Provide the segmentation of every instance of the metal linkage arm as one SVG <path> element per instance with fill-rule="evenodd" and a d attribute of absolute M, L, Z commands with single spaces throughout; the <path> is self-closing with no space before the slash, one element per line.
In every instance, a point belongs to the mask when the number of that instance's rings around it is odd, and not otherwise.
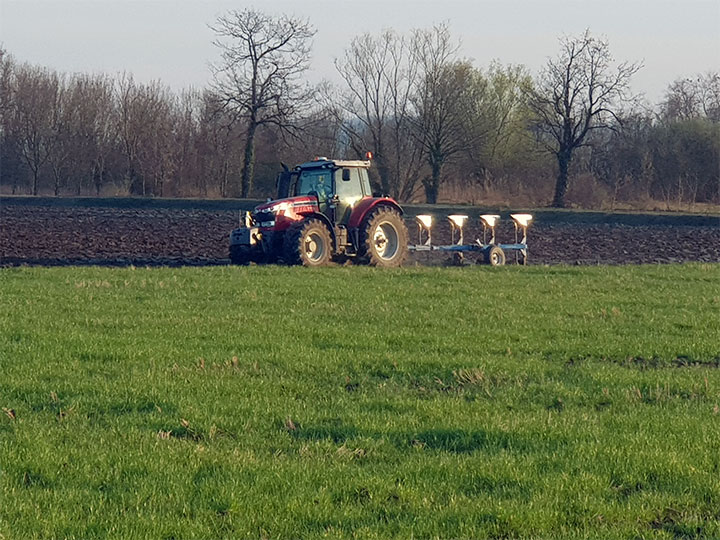
<path fill-rule="evenodd" d="M 419 215 L 415 217 L 418 224 L 419 231 L 418 232 L 418 244 L 422 246 L 431 246 L 432 244 L 431 229 L 433 221 L 433 215 Z"/>
<path fill-rule="evenodd" d="M 468 215 L 449 215 L 448 219 L 451 225 L 451 244 L 454 245 L 459 246 L 464 244 L 464 238 L 463 229 L 464 225 L 468 218 Z"/>
<path fill-rule="evenodd" d="M 488 244 L 487 239 L 487 232 L 489 228 L 491 236 L 489 244 L 495 244 L 496 242 L 495 227 L 500 218 L 500 215 L 490 214 L 485 214 L 480 216 L 481 221 L 483 225 L 483 244 Z"/>

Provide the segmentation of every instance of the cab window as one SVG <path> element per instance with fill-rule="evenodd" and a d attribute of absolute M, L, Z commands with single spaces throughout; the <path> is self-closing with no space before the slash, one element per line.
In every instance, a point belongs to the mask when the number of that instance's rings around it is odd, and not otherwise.
<path fill-rule="evenodd" d="M 331 198 L 333 194 L 332 175 L 331 171 L 327 169 L 317 169 L 313 170 L 306 170 L 302 171 L 295 185 L 295 190 L 294 195 L 306 195 L 312 193 L 317 193 L 319 200 L 323 201 Z"/>
<path fill-rule="evenodd" d="M 364 196 L 358 168 L 349 168 L 347 169 L 337 169 L 335 176 L 336 192 L 341 202 L 348 202 L 347 199 L 359 199 Z M 347 171 L 345 175 L 349 174 L 349 180 L 343 180 L 343 171 Z"/>

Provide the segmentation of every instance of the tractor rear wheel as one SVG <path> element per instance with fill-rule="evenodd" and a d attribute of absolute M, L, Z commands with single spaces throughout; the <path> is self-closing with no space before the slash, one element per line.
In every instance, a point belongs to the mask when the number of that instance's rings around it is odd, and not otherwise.
<path fill-rule="evenodd" d="M 408 233 L 407 228 L 401 216 L 395 209 L 387 207 L 378 207 L 365 220 L 360 232 L 360 259 L 372 266 L 385 267 L 398 267 L 405 261 L 408 251 Z"/>
<path fill-rule="evenodd" d="M 310 219 L 294 225 L 286 231 L 283 248 L 285 261 L 289 264 L 308 266 L 323 266 L 330 262 L 332 254 L 332 240 L 328 228 L 320 221 L 316 219 Z"/>

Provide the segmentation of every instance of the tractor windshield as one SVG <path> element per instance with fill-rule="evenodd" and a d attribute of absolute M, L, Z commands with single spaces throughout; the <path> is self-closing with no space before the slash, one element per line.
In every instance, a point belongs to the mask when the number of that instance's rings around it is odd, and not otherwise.
<path fill-rule="evenodd" d="M 322 169 L 307 169 L 301 171 L 295 185 L 294 195 L 307 195 L 312 193 L 317 194 L 319 201 L 322 202 L 333 196 L 332 175 L 333 177 L 332 169 Z"/>

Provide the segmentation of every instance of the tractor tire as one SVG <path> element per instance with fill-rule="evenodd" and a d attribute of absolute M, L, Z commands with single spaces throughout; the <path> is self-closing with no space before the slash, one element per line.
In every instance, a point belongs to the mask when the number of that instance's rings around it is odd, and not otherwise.
<path fill-rule="evenodd" d="M 492 266 L 500 266 L 504 265 L 506 261 L 506 257 L 504 251 L 498 246 L 491 246 L 484 254 L 486 263 Z"/>
<path fill-rule="evenodd" d="M 329 230 L 320 220 L 310 219 L 294 225 L 286 231 L 283 246 L 284 259 L 287 264 L 314 267 L 327 265 L 331 260 L 333 249 L 332 239 Z"/>
<path fill-rule="evenodd" d="M 255 262 L 251 251 L 248 247 L 240 245 L 235 245 L 230 247 L 229 257 L 232 264 L 237 265 L 246 266 L 250 264 L 251 262 Z"/>
<path fill-rule="evenodd" d="M 383 267 L 397 267 L 402 265 L 408 255 L 408 230 L 400 214 L 395 209 L 387 207 L 378 207 L 366 218 L 360 231 L 359 259 L 363 262 L 372 266 Z"/>

